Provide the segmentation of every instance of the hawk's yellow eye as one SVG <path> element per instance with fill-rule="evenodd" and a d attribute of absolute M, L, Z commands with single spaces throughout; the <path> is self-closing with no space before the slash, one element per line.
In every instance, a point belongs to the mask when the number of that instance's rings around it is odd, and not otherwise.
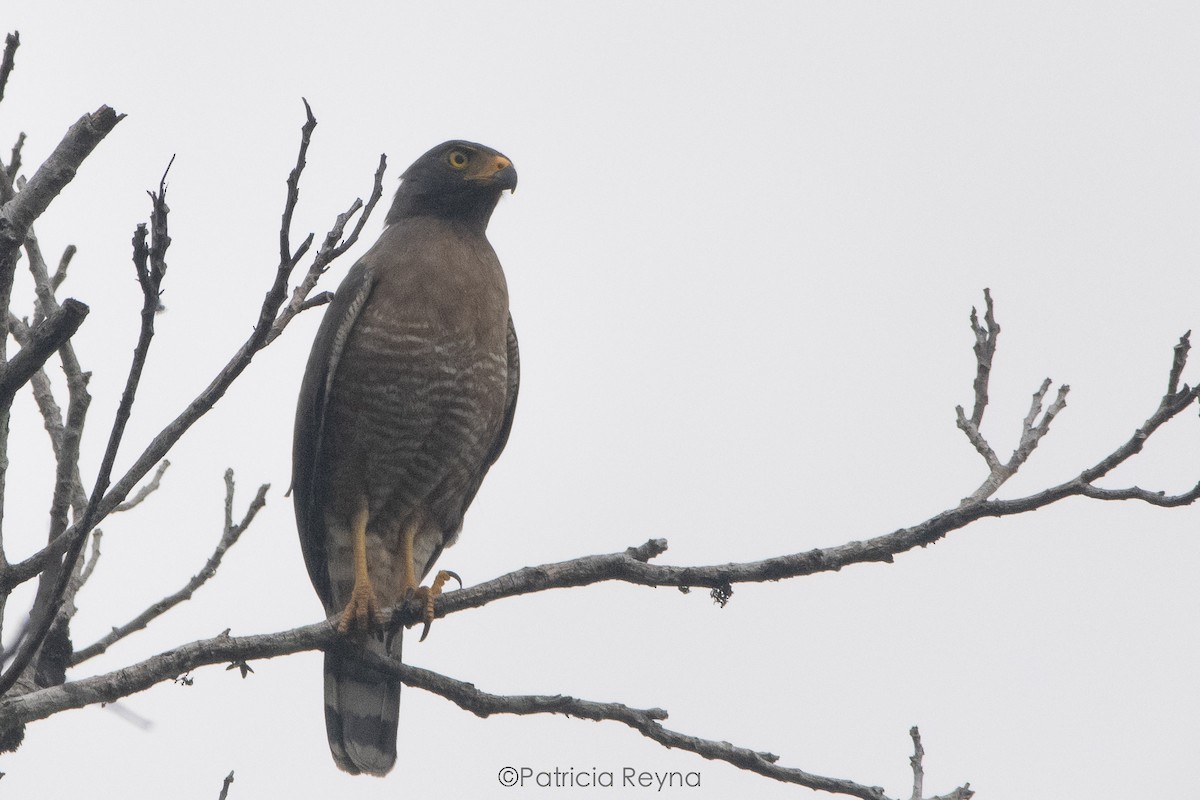
<path fill-rule="evenodd" d="M 469 159 L 465 153 L 459 150 L 452 150 L 448 156 L 448 161 L 451 166 L 456 169 L 463 169 L 467 166 Z"/>

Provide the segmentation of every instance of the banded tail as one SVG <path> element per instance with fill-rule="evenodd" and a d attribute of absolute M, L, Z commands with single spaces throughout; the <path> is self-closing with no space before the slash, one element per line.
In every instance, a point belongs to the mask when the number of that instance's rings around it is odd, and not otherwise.
<path fill-rule="evenodd" d="M 345 641 L 338 648 L 326 652 L 324 664 L 325 713 L 328 741 L 333 758 L 339 768 L 351 774 L 386 775 L 393 767 L 397 757 L 396 749 L 401 683 L 399 679 L 385 674 L 370 666 L 358 653 L 366 649 L 379 656 L 399 660 L 401 653 L 402 631 L 386 634 L 383 640 L 377 636 Z"/>

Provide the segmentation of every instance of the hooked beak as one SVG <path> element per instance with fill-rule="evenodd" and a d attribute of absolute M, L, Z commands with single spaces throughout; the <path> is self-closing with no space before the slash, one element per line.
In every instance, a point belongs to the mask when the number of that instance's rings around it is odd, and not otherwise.
<path fill-rule="evenodd" d="M 517 173 L 510 160 L 504 156 L 498 154 L 476 167 L 467 177 L 472 180 L 489 183 L 497 187 L 502 191 L 506 189 L 514 193 L 517 185 Z"/>

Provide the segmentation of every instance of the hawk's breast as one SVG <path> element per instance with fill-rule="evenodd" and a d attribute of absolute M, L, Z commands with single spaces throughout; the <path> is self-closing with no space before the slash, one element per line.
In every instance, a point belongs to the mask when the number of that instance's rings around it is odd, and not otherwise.
<path fill-rule="evenodd" d="M 415 219 L 391 227 L 365 258 L 374 273 L 375 285 L 347 339 L 329 390 L 326 447 L 335 482 L 348 481 L 365 488 L 372 513 L 401 516 L 419 505 L 449 534 L 460 526 L 464 496 L 477 473 L 486 468 L 485 458 L 501 426 L 505 410 L 507 375 L 507 293 L 500 265 L 485 238 L 462 235 L 435 220 Z"/>

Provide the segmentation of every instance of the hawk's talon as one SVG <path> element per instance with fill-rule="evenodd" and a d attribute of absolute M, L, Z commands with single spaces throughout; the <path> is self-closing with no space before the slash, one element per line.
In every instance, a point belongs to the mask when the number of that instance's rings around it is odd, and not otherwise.
<path fill-rule="evenodd" d="M 419 641 L 423 642 L 428 634 L 435 616 L 435 599 L 442 594 L 442 589 L 451 577 L 458 582 L 460 589 L 462 585 L 461 579 L 456 573 L 440 569 L 430 587 L 417 587 L 410 596 L 420 598 L 424 604 L 424 608 L 422 616 L 423 628 Z"/>
<path fill-rule="evenodd" d="M 373 588 L 368 584 L 355 583 L 350 599 L 342 613 L 337 626 L 338 633 L 344 634 L 359 628 L 365 631 L 371 631 L 376 629 L 381 625 L 382 617 L 381 610 Z"/>
<path fill-rule="evenodd" d="M 458 574 L 452 571 L 446 570 L 440 570 L 435 577 L 435 579 L 430 589 L 435 595 L 441 595 L 443 586 L 452 578 L 457 582 L 459 589 L 463 589 L 463 584 L 462 580 Z"/>

